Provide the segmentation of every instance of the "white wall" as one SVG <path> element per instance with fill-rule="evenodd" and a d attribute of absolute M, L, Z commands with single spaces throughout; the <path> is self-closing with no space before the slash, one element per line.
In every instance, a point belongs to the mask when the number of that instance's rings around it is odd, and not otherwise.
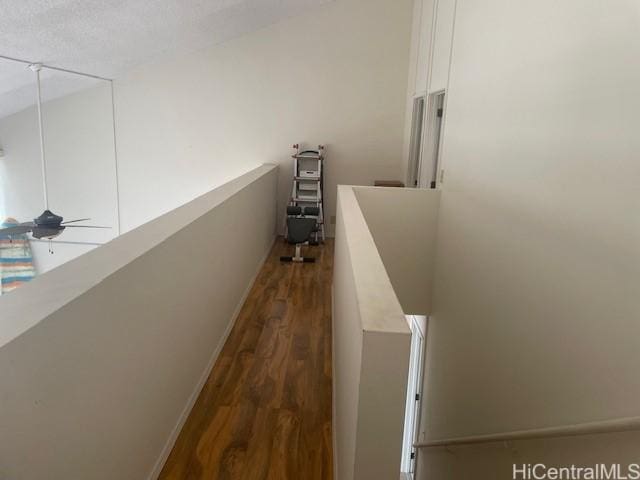
<path fill-rule="evenodd" d="M 375 179 L 396 179 L 402 176 L 401 150 L 409 52 L 412 0 L 340 0 L 221 45 L 179 58 L 167 59 L 138 69 L 116 81 L 117 125 L 121 187 L 123 228 L 129 229 L 265 161 L 280 163 L 279 200 L 280 218 L 288 196 L 292 172 L 291 145 L 299 141 L 313 147 L 320 143 L 327 144 L 326 219 L 335 215 L 336 183 L 372 184 Z"/>
<path fill-rule="evenodd" d="M 431 69 L 428 89 L 429 93 L 436 92 L 447 88 L 448 81 L 453 29 L 454 27 L 454 16 L 456 4 L 456 0 L 436 0 L 435 9 L 435 32 L 433 32 L 433 47 L 431 61 Z"/>
<path fill-rule="evenodd" d="M 429 74 L 429 64 L 431 55 L 432 33 L 432 29 L 434 18 L 434 6 L 437 0 L 414 0 L 414 22 L 412 38 L 412 50 L 415 51 L 415 59 L 413 58 L 415 65 L 415 71 L 413 77 L 414 83 L 411 91 L 415 94 L 424 94 L 427 89 Z"/>
<path fill-rule="evenodd" d="M 414 0 L 409 72 L 409 85 L 408 90 L 409 96 L 423 95 L 427 92 L 432 93 L 446 88 L 448 79 L 456 0 Z"/>
<path fill-rule="evenodd" d="M 60 240 L 96 243 L 105 243 L 118 235 L 116 168 L 113 117 L 113 108 L 110 82 L 86 79 L 86 90 L 58 99 L 47 101 L 47 83 L 43 84 L 43 115 L 49 189 L 49 200 L 52 211 L 59 212 L 67 219 L 92 218 L 88 224 L 107 226 L 111 229 L 68 229 Z"/>
<path fill-rule="evenodd" d="M 444 144 L 445 181 L 442 187 L 433 316 L 430 322 L 425 421 L 428 440 L 572 424 L 640 415 L 635 399 L 640 395 L 640 380 L 637 374 L 640 300 L 640 223 L 636 214 L 640 207 L 637 180 L 640 176 L 638 126 L 640 122 L 639 7 L 634 0 L 614 0 L 605 4 L 596 0 L 524 2 L 489 0 L 481 3 L 458 0 Z"/>
<path fill-rule="evenodd" d="M 118 232 L 114 141 L 110 82 L 87 79 L 85 90 L 48 102 L 47 80 L 43 80 L 43 119 L 50 209 L 68 220 L 84 218 L 92 219 L 87 224 L 107 226 L 111 229 L 68 229 L 56 241 L 69 242 L 54 245 L 54 255 L 49 254 L 47 243 L 32 241 L 35 263 L 39 273 L 43 273 L 115 237 Z M 37 113 L 34 106 L 19 113 L 0 119 L 0 140 L 6 155 L 0 159 L 0 186 L 4 200 L 4 213 L 21 221 L 30 221 L 42 213 L 44 206 Z M 45 79 L 64 81 L 63 74 L 51 74 Z"/>
<path fill-rule="evenodd" d="M 30 108 L 12 116 L 0 119 L 0 141 L 4 150 L 4 157 L 0 157 L 0 176 L 2 195 L 4 199 L 6 215 L 15 217 L 20 221 L 30 221 L 44 210 L 43 206 L 42 179 L 39 167 L 40 151 L 37 117 L 35 108 Z"/>
<path fill-rule="evenodd" d="M 42 241 L 31 239 L 31 248 L 34 261 L 34 265 L 38 274 L 42 274 L 94 249 L 100 244 L 92 243 L 68 243 L 64 241 L 55 242 L 51 244 L 45 240 Z M 53 252 L 50 252 L 50 247 Z"/>
<path fill-rule="evenodd" d="M 437 226 L 437 218 L 439 202 L 439 191 L 427 189 L 364 187 L 355 187 L 354 191 L 361 211 L 397 297 L 405 314 L 428 315 L 432 309 L 431 297 Z"/>
<path fill-rule="evenodd" d="M 431 41 L 434 6 L 435 0 L 414 0 L 409 63 L 409 71 L 406 103 L 402 158 L 403 178 L 408 183 L 409 153 L 413 113 L 413 107 L 415 98 L 425 95 L 427 90 L 429 66 L 431 51 Z"/>
<path fill-rule="evenodd" d="M 411 135 L 413 104 L 415 98 L 447 89 L 448 82 L 456 0 L 414 0 L 414 5 L 410 60 L 409 67 L 409 80 L 405 120 L 405 125 L 403 145 L 403 164 L 404 178 L 408 178 L 409 154 Z M 428 104 L 425 108 L 425 124 L 422 142 L 423 150 L 423 161 L 427 162 L 428 138 L 431 133 L 427 130 Z M 430 181 L 428 168 L 422 168 L 420 185 L 429 185 Z"/>
<path fill-rule="evenodd" d="M 21 480 L 113 479 L 136 480 L 155 478 L 207 376 L 259 268 L 274 241 L 277 170 L 272 166 L 263 166 L 95 250 L 41 276 L 10 295 L 0 296 L 0 399 L 0 477 Z"/>
<path fill-rule="evenodd" d="M 6 211 L 5 202 L 4 191 L 0 189 L 0 219 L 5 219 L 6 217 Z"/>
<path fill-rule="evenodd" d="M 410 346 L 410 330 L 356 198 L 353 187 L 339 186 L 338 191 L 338 207 L 333 284 L 333 409 L 334 456 L 337 480 L 397 479 L 399 475 Z"/>

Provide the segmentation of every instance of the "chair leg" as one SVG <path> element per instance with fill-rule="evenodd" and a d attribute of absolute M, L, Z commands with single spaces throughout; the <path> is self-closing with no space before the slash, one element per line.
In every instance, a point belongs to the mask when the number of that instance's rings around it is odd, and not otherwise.
<path fill-rule="evenodd" d="M 314 263 L 316 258 L 308 257 L 302 257 L 301 249 L 304 244 L 296 244 L 295 256 L 281 256 L 280 261 L 284 262 L 307 263 Z"/>
<path fill-rule="evenodd" d="M 293 261 L 296 262 L 303 262 L 304 260 L 301 254 L 301 244 L 296 244 L 295 251 L 295 256 L 293 257 Z"/>

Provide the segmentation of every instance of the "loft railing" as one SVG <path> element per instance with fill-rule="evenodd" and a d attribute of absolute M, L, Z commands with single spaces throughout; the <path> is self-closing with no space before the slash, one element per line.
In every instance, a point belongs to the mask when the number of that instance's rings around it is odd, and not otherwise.
<path fill-rule="evenodd" d="M 460 437 L 422 442 L 415 443 L 414 447 L 420 449 L 466 445 L 523 440 L 547 438 L 556 438 L 619 432 L 640 430 L 640 417 L 628 417 L 623 418 L 571 425 L 497 433 L 493 434 Z"/>

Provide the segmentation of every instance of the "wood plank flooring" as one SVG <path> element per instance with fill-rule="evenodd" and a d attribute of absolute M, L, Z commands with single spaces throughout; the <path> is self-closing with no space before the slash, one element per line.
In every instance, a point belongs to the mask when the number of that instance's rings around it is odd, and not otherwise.
<path fill-rule="evenodd" d="M 332 480 L 332 443 L 331 420 L 332 404 L 331 305 L 331 284 L 333 263 L 333 243 L 329 240 L 322 246 L 304 248 L 305 255 L 317 258 L 314 264 L 280 264 L 279 255 L 292 255 L 293 247 L 278 239 L 249 294 L 233 329 L 169 457 L 159 478 L 165 480 L 201 479 L 214 480 Z"/>

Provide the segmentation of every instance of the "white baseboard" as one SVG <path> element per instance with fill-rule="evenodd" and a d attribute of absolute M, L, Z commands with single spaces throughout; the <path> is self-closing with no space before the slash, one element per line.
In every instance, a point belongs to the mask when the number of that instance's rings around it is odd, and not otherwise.
<path fill-rule="evenodd" d="M 333 462 L 333 476 L 334 480 L 338 480 L 337 436 L 336 431 L 336 402 L 335 381 L 336 377 L 335 372 L 335 323 L 334 286 L 334 285 L 332 280 L 331 293 L 331 314 L 332 330 L 331 328 L 332 336 L 332 440 L 333 456 L 332 454 Z"/>
<path fill-rule="evenodd" d="M 236 322 L 242 308 L 255 282 L 275 243 L 277 236 L 274 236 L 272 241 L 264 256 L 260 262 L 253 276 L 241 298 L 223 335 L 211 356 L 207 365 L 194 390 L 188 400 L 160 455 L 147 479 L 148 480 L 157 480 L 174 446 L 177 439 L 210 375 L 213 368 L 226 341 Z"/>

